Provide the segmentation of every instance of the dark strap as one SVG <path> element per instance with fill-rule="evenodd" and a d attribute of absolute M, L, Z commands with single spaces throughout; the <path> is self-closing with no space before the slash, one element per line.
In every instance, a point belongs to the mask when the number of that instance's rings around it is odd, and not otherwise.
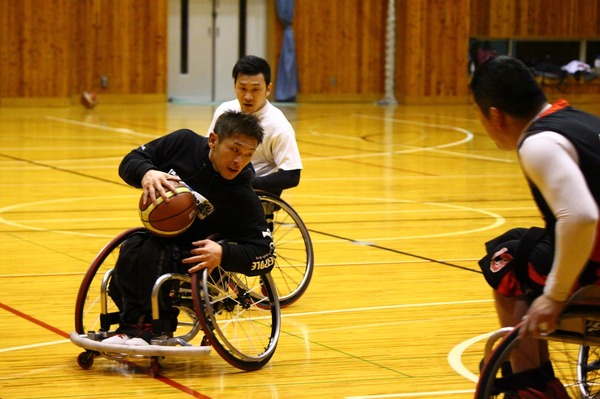
<path fill-rule="evenodd" d="M 544 390 L 548 383 L 553 380 L 555 376 L 551 362 L 546 362 L 538 368 L 528 370 L 514 374 L 508 375 L 495 379 L 491 394 L 497 395 L 503 392 L 507 392 L 516 391 L 520 389 L 533 388 L 539 390 Z"/>
<path fill-rule="evenodd" d="M 523 284 L 529 281 L 528 270 L 528 261 L 531 253 L 537 244 L 546 233 L 545 229 L 537 227 L 530 227 L 520 240 L 516 250 L 514 262 L 517 267 L 513 268 L 518 280 Z"/>

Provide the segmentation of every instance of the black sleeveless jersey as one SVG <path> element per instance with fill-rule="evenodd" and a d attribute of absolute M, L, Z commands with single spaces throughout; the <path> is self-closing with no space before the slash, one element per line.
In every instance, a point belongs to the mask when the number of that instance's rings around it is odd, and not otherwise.
<path fill-rule="evenodd" d="M 572 143 L 576 150 L 579 158 L 579 166 L 587 183 L 588 187 L 596 202 L 600 207 L 600 118 L 596 116 L 571 107 L 563 100 L 561 105 L 554 104 L 552 108 L 544 114 L 531 125 L 524 140 L 531 136 L 544 131 L 550 131 L 558 133 L 564 136 Z M 529 183 L 535 200 L 542 213 L 546 223 L 546 228 L 553 238 L 556 219 L 539 190 L 530 180 Z M 592 259 L 600 261 L 600 234 L 597 234 L 597 242 Z"/>

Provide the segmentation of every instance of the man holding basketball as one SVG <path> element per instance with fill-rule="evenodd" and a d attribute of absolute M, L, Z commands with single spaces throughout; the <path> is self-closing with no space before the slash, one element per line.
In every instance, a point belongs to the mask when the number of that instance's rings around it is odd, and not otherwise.
<path fill-rule="evenodd" d="M 280 195 L 283 190 L 299 185 L 301 171 L 303 167 L 295 136 L 295 131 L 283 113 L 266 99 L 272 91 L 271 70 L 267 61 L 259 57 L 248 55 L 239 59 L 233 69 L 234 88 L 237 99 L 223 103 L 215 111 L 208 133 L 212 132 L 215 122 L 222 113 L 228 110 L 233 110 L 256 115 L 259 119 L 265 133 L 263 142 L 257 149 L 252 160 L 256 175 L 252 182 L 254 188 Z"/>
<path fill-rule="evenodd" d="M 155 280 L 165 272 L 193 273 L 206 268 L 210 271 L 219 266 L 229 271 L 253 275 L 267 273 L 271 269 L 253 270 L 256 264 L 274 264 L 274 245 L 264 215 L 262 205 L 250 183 L 255 174 L 249 162 L 263 138 L 263 130 L 256 116 L 240 112 L 230 111 L 222 114 L 215 123 L 214 130 L 206 138 L 186 129 L 176 131 L 134 149 L 120 162 L 119 173 L 123 180 L 133 186 L 143 189 L 142 201 L 157 202 L 157 195 L 168 201 L 167 191 L 174 190 L 178 181 L 183 182 L 212 205 L 209 213 L 201 214 L 184 233 L 174 238 L 151 236 L 123 244 L 113 279 L 115 285 L 111 287 L 111 296 L 120 309 L 120 326 L 116 335 L 103 342 L 133 345 L 148 345 L 152 336 L 150 294 Z M 177 327 L 176 314 L 171 314 L 171 306 L 163 306 L 161 310 L 161 317 L 171 318 L 171 332 Z M 170 251 L 161 251 L 154 248 L 168 248 Z"/>
<path fill-rule="evenodd" d="M 565 399 L 569 397 L 561 382 L 554 375 L 546 347 L 530 337 L 554 331 L 565 302 L 574 291 L 582 285 L 598 283 L 600 266 L 599 206 L 600 202 L 600 118 L 572 108 L 564 99 L 549 105 L 542 90 L 527 67 L 522 62 L 509 57 L 501 56 L 484 61 L 475 71 L 470 86 L 480 121 L 490 137 L 500 149 L 517 151 L 522 170 L 529 183 L 535 201 L 545 221 L 545 228 L 513 229 L 486 244 L 487 254 L 479 263 L 486 279 L 493 289 L 497 312 L 502 326 L 514 326 L 522 322 L 519 356 L 511 356 L 511 373 L 496 382 L 498 391 L 511 398 L 556 398 Z"/>

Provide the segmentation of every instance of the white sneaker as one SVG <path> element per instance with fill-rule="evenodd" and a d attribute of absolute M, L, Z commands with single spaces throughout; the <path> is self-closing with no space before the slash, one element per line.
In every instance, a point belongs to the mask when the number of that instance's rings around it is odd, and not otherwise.
<path fill-rule="evenodd" d="M 131 338 L 125 334 L 117 334 L 113 336 L 108 338 L 107 338 L 102 341 L 102 343 L 113 344 L 124 344 L 129 341 L 131 340 Z"/>
<path fill-rule="evenodd" d="M 148 346 L 150 345 L 148 342 L 141 338 L 137 337 L 129 339 L 128 339 L 125 344 L 127 345 L 136 346 Z"/>

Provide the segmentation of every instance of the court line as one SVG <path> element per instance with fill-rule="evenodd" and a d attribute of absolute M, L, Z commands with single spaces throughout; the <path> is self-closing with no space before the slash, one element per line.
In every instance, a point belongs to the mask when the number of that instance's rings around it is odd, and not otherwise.
<path fill-rule="evenodd" d="M 512 164 L 517 162 L 515 160 L 503 158 L 492 157 L 473 154 L 464 153 L 442 150 L 437 146 L 431 146 L 429 147 L 414 147 L 409 149 L 365 154 L 354 154 L 324 157 L 303 157 L 302 161 L 320 161 L 340 159 L 350 159 L 387 156 L 392 155 L 397 155 L 428 151 L 436 152 L 441 154 L 454 156 L 464 158 L 483 160 L 504 163 L 508 163 Z"/>
<path fill-rule="evenodd" d="M 514 178 L 516 177 L 521 178 L 523 177 L 522 173 L 494 173 L 496 174 L 474 175 L 465 174 L 461 175 L 426 175 L 410 176 L 400 175 L 386 176 L 385 180 L 408 180 L 439 179 L 448 180 L 451 179 L 463 179 L 467 178 L 471 179 L 478 178 L 489 180 L 493 180 L 495 178 Z M 371 182 L 375 179 L 380 179 L 382 175 L 376 175 L 374 176 L 350 176 L 328 177 L 303 177 L 301 181 L 333 181 L 337 182 L 342 181 L 364 181 Z M 284 193 L 291 196 L 297 195 L 301 196 L 304 194 L 297 194 L 293 191 Z"/>
<path fill-rule="evenodd" d="M 453 236 L 466 234 L 490 230 L 505 224 L 505 218 L 499 214 L 489 211 L 465 206 L 433 202 L 426 202 L 407 200 L 372 197 L 338 196 L 311 195 L 306 197 L 325 199 L 334 199 L 338 201 L 344 199 L 356 201 L 358 199 L 366 201 L 377 201 L 387 205 L 391 204 L 395 205 L 404 204 L 410 204 L 427 205 L 450 208 L 455 210 L 468 211 L 483 214 L 490 217 L 495 221 L 491 224 L 480 228 L 444 233 L 421 235 L 406 236 L 379 238 L 365 238 L 358 240 L 350 240 L 355 242 L 386 241 L 393 241 L 409 239 L 431 238 Z"/>
<path fill-rule="evenodd" d="M 467 304 L 491 302 L 490 298 L 485 300 L 452 301 L 414 304 L 405 304 L 381 306 L 356 308 L 297 313 L 295 314 L 283 314 L 282 318 L 294 317 L 299 316 L 322 315 L 336 313 L 341 313 L 390 309 L 437 306 L 460 305 Z M 463 393 L 471 393 L 475 390 L 457 390 L 453 391 L 444 391 L 418 392 L 397 394 L 377 395 L 346 397 L 346 399 L 367 399 L 390 398 L 415 397 L 445 395 Z M 40 320 L 26 314 L 0 302 L 0 308 L 5 310 L 61 336 L 68 336 L 68 334 Z M 155 378 L 170 386 L 194 397 L 209 399 L 210 398 L 184 385 L 165 377 L 159 376 Z M 0 353 L 53 345 L 69 342 L 69 340 L 61 340 L 1 349 Z M 455 357 L 458 352 L 453 350 L 451 353 Z M 464 342 L 472 342 L 472 339 Z M 460 347 L 466 347 L 466 344 Z"/>
<path fill-rule="evenodd" d="M 90 145 L 86 146 L 48 147 L 34 147 L 30 146 L 18 147 L 0 147 L 0 151 L 22 151 L 26 150 L 27 152 L 42 151 L 45 153 L 50 152 L 55 152 L 74 151 L 78 152 L 82 150 L 88 150 L 92 149 L 97 150 L 113 150 L 121 148 L 130 150 L 132 146 L 121 145 L 123 146 L 105 146 Z M 76 162 L 80 160 L 78 159 L 69 160 L 65 159 L 55 160 L 57 161 L 64 162 Z M 112 158 L 101 157 L 103 158 L 98 158 L 99 160 L 110 159 Z M 46 160 L 49 161 L 56 161 L 54 160 Z"/>
<path fill-rule="evenodd" d="M 471 381 L 476 383 L 478 381 L 478 377 L 473 373 L 465 367 L 462 361 L 462 355 L 467 348 L 471 346 L 475 343 L 487 338 L 493 334 L 493 332 L 489 332 L 481 335 L 470 338 L 455 346 L 449 353 L 447 358 L 450 366 L 460 375 Z M 482 357 L 483 359 L 483 352 Z"/>
<path fill-rule="evenodd" d="M 107 198 L 131 198 L 131 195 L 108 196 L 72 198 L 66 198 L 49 200 L 37 201 L 26 203 L 10 205 L 6 207 L 0 208 L 0 223 L 2 223 L 10 226 L 27 230 L 40 231 L 50 231 L 56 233 L 68 235 L 75 235 L 91 237 L 111 237 L 111 236 L 104 234 L 85 233 L 73 231 L 49 229 L 32 226 L 6 220 L 2 215 L 3 213 L 25 206 L 29 206 L 44 205 L 52 203 L 62 203 L 74 201 L 89 200 L 104 200 Z"/>
<path fill-rule="evenodd" d="M 440 207 L 449 208 L 453 210 L 473 212 L 485 215 L 493 219 L 493 223 L 483 227 L 458 231 L 454 231 L 443 233 L 421 235 L 386 237 L 365 237 L 358 239 L 350 240 L 357 243 L 364 243 L 393 241 L 413 239 L 433 238 L 462 235 L 480 232 L 490 230 L 505 224 L 505 218 L 500 215 L 490 211 L 458 205 L 432 202 L 423 202 L 408 200 L 401 200 L 397 199 L 395 204 L 406 204 L 429 205 L 433 207 Z M 106 237 L 106 235 L 101 235 L 90 233 L 86 233 L 55 229 L 47 229 L 20 223 L 10 221 L 5 219 L 1 214 L 8 211 L 27 206 L 43 205 L 53 203 L 61 203 L 73 201 L 105 200 L 108 198 L 130 198 L 130 195 L 121 195 L 117 196 L 105 196 L 55 199 L 51 200 L 36 201 L 27 203 L 14 204 L 0 209 L 0 222 L 13 227 L 37 231 L 50 231 L 70 235 L 79 235 L 93 237 Z M 344 199 L 378 201 L 389 204 L 391 200 L 388 198 L 381 198 L 373 197 L 367 198 L 343 196 L 337 196 L 336 200 Z M 319 198 L 333 198 L 328 196 L 315 196 Z"/>
<path fill-rule="evenodd" d="M 128 135 L 140 137 L 155 138 L 161 135 L 155 135 L 137 132 L 131 129 L 127 128 L 116 128 L 104 125 L 80 121 L 52 116 L 47 115 L 46 119 L 52 120 L 57 122 L 61 122 L 74 125 L 87 127 L 97 129 L 109 131 Z"/>
<path fill-rule="evenodd" d="M 382 120 L 390 122 L 429 128 L 454 130 L 465 135 L 463 139 L 443 144 L 422 147 L 406 144 L 400 144 L 410 148 L 402 150 L 391 151 L 363 154 L 352 154 L 326 157 L 302 158 L 306 161 L 318 161 L 338 159 L 352 159 L 374 157 L 379 157 L 389 155 L 399 155 L 417 152 L 430 151 L 453 156 L 464 158 L 485 160 L 506 163 L 515 163 L 515 160 L 509 159 L 454 152 L 441 150 L 444 148 L 457 146 L 473 140 L 474 135 L 471 131 L 456 126 L 423 122 L 405 120 L 392 118 L 358 114 L 352 116 L 363 118 Z M 311 134 L 327 137 L 349 139 L 347 136 L 335 134 L 325 134 L 313 131 Z"/>
<path fill-rule="evenodd" d="M 462 355 L 466 349 L 475 343 L 487 338 L 494 333 L 487 333 L 468 339 L 457 345 L 450 351 L 447 357 L 449 365 L 460 375 L 477 384 L 478 377 L 464 366 L 462 362 Z M 449 395 L 468 393 L 475 393 L 474 389 L 469 390 L 454 390 L 442 391 L 420 392 L 404 393 L 398 394 L 368 395 L 347 397 L 344 399 L 381 399 L 394 398 L 417 397 L 423 397 Z M 492 300 L 487 301 L 492 303 Z"/>
<path fill-rule="evenodd" d="M 0 353 L 2 353 L 20 350 L 35 348 L 54 345 L 59 344 L 68 343 L 72 342 L 68 339 L 62 339 L 64 340 L 53 341 L 34 344 L 26 345 L 19 346 L 0 349 Z M 2 307 L 1 305 L 0 303 L 0 307 Z"/>
<path fill-rule="evenodd" d="M 486 160 L 507 163 L 515 163 L 515 161 L 500 158 L 490 157 L 446 151 L 442 151 L 443 148 L 460 145 L 473 140 L 474 134 L 470 131 L 456 126 L 412 121 L 358 114 L 352 116 L 390 121 L 395 123 L 408 124 L 425 127 L 454 130 L 463 133 L 466 137 L 457 141 L 434 146 L 424 147 L 411 146 L 412 148 L 404 150 L 366 154 L 356 154 L 344 156 L 323 157 L 315 158 L 303 158 L 304 161 L 317 161 L 335 159 L 342 159 L 372 157 L 378 157 L 388 155 L 396 155 L 416 152 L 429 151 L 433 151 L 445 154 L 467 158 Z M 109 131 L 122 134 L 140 137 L 155 138 L 161 135 L 156 135 L 137 132 L 131 129 L 125 128 L 118 128 L 86 122 L 51 116 L 46 116 L 47 119 L 59 122 Z M 342 137 L 346 140 L 350 139 L 346 136 L 316 133 L 318 135 L 325 136 Z"/>
<path fill-rule="evenodd" d="M 471 389 L 472 390 L 454 390 L 440 391 L 418 392 L 407 393 L 391 394 L 370 395 L 358 396 L 353 396 L 345 397 L 345 399 L 380 399 L 395 398 L 418 397 L 426 397 L 433 396 L 450 395 L 468 393 L 473 393 L 476 391 Z"/>
<path fill-rule="evenodd" d="M 353 312 L 370 312 L 379 310 L 383 310 L 407 308 L 416 308 L 440 306 L 459 305 L 467 305 L 481 303 L 488 303 L 493 301 L 490 299 L 483 299 L 479 300 L 452 301 L 442 302 L 423 303 L 415 304 L 404 304 L 354 308 L 326 310 L 318 311 L 280 314 L 282 318 L 290 318 L 304 316 L 316 316 L 334 314 L 339 314 Z M 3 309 L 35 324 L 51 331 L 63 337 L 68 338 L 69 334 L 42 321 L 34 318 L 28 315 L 0 302 L 0 309 Z M 65 340 L 55 341 L 37 344 L 0 349 L 0 353 L 40 346 L 46 346 L 71 342 L 67 339 Z"/>
<path fill-rule="evenodd" d="M 0 303 L 0 308 L 5 310 L 32 323 L 44 328 L 60 336 L 69 338 L 69 334 L 59 329 L 20 311 L 1 302 Z M 169 378 L 159 375 L 154 377 L 154 379 L 159 381 L 193 397 L 204 399 L 212 399 L 191 388 Z M 125 362 L 128 364 L 141 370 L 143 369 L 134 363 L 130 362 Z M 57 341 L 46 344 L 49 345 L 56 344 L 65 342 L 65 340 Z M 2 352 L 6 352 L 10 351 L 10 348 L 0 351 Z M 23 346 L 19 349 L 24 349 L 32 346 Z M 35 344 L 35 347 L 44 346 L 41 344 Z M 146 371 L 145 373 L 151 375 L 150 371 Z"/>
<path fill-rule="evenodd" d="M 494 301 L 491 299 L 481 299 L 479 300 L 447 301 L 448 302 L 436 302 L 412 304 L 405 304 L 391 305 L 367 307 L 363 307 L 343 309 L 338 309 L 317 311 L 297 313 L 290 313 L 282 314 L 283 318 L 318 315 L 326 315 L 336 313 L 361 312 L 370 312 L 380 310 L 408 308 L 417 308 L 439 306 L 460 305 L 464 305 L 482 303 L 488 303 Z"/>
<path fill-rule="evenodd" d="M 75 272 L 53 273 L 41 273 L 19 274 L 0 274 L 0 278 L 14 278 L 37 277 L 55 277 L 78 276 L 82 276 L 85 274 L 85 270 L 80 272 Z"/>

